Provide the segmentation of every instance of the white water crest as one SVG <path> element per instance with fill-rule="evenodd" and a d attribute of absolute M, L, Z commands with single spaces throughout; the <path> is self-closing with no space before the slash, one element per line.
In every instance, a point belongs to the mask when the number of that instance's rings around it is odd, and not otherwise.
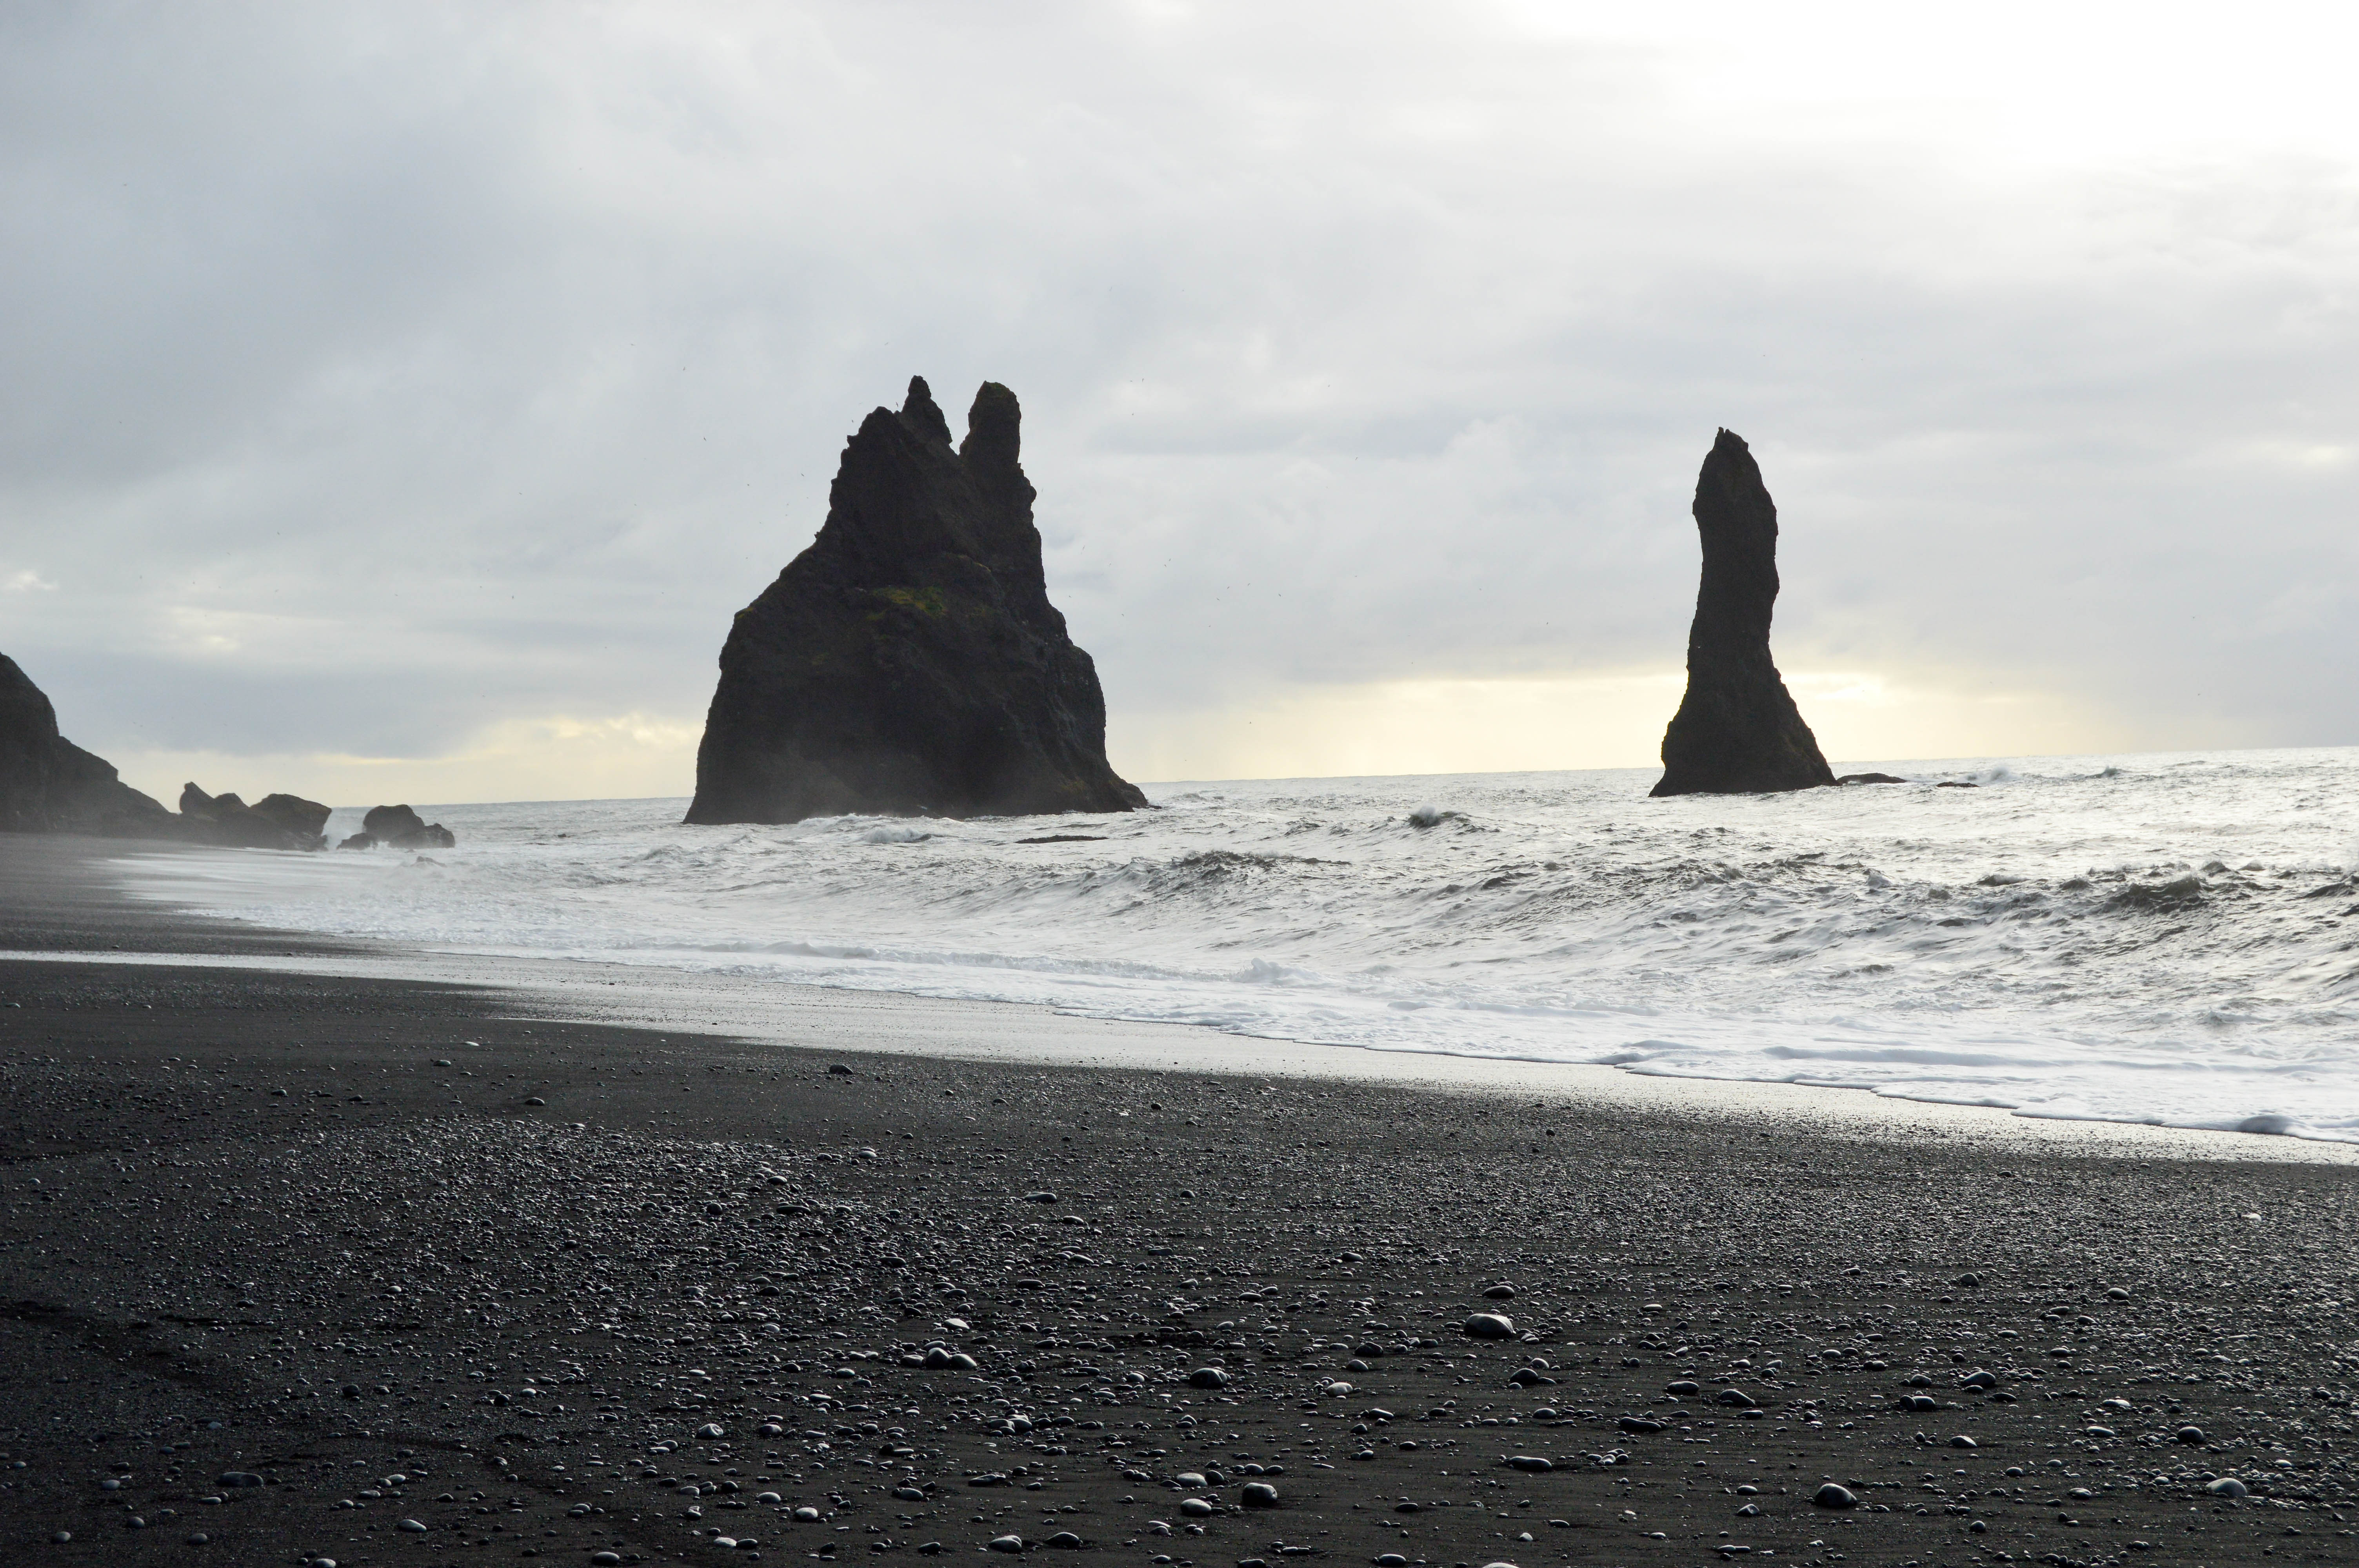
<path fill-rule="evenodd" d="M 137 885 L 229 918 L 455 951 L 580 958 L 764 974 L 810 984 L 1048 1004 L 1069 1011 L 1351 1047 L 1614 1065 L 1646 1074 L 1854 1087 L 1906 1098 L 2012 1108 L 2027 1115 L 2359 1139 L 2359 751 L 2336 749 L 1881 765 L 1914 782 L 1764 796 L 1647 798 L 1654 770 L 1158 785 L 1150 813 L 956 821 L 832 817 L 783 827 L 684 827 L 681 799 L 433 807 L 460 847 L 421 854 L 219 852 L 136 859 Z"/>

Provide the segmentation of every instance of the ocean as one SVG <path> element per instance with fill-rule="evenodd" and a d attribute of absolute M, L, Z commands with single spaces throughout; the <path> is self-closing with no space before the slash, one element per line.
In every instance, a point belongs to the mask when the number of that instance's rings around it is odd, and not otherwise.
<path fill-rule="evenodd" d="M 301 855 L 230 851 L 136 857 L 134 885 L 221 917 L 450 951 L 730 971 L 803 984 L 1038 1003 L 1086 1016 L 1194 1023 L 1231 1033 L 1357 1049 L 1609 1065 L 1631 1073 L 1846 1087 L 1904 1098 L 2010 1108 L 2019 1114 L 2359 1140 L 2359 749 L 1881 763 L 1912 782 L 1765 796 L 1647 798 L 1656 770 L 1179 784 L 1147 786 L 1156 811 L 1103 816 L 948 821 L 841 817 L 779 827 L 685 827 L 683 799 L 440 806 L 425 811 L 459 835 L 455 850 Z M 356 831 L 359 811 L 339 811 L 331 832 Z"/>

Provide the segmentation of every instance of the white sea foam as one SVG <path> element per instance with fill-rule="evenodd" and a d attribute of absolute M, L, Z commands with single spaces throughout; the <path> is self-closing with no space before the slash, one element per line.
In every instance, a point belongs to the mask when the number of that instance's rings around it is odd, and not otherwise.
<path fill-rule="evenodd" d="M 1198 1023 L 1242 1034 L 1368 1048 L 1611 1065 L 1656 1075 L 1852 1086 L 1906 1098 L 2011 1107 L 2027 1115 L 2359 1138 L 2359 879 L 2353 876 L 2359 752 L 2344 750 L 1884 764 L 1919 782 L 1772 796 L 1647 799 L 1651 771 L 1163 785 L 1149 814 L 912 824 L 839 817 L 779 827 L 684 827 L 681 800 L 435 807 L 461 845 L 431 855 L 218 853 L 140 859 L 139 885 L 224 916 L 462 951 L 581 957 L 756 973 L 823 985 L 1042 1003 L 1092 1015 Z"/>

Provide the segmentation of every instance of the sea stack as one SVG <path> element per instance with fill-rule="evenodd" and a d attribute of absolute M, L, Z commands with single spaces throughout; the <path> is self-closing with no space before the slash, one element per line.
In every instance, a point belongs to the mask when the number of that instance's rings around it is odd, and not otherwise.
<path fill-rule="evenodd" d="M 913 378 L 902 409 L 875 408 L 846 444 L 819 535 L 736 620 L 720 656 L 721 674 L 701 747 L 690 824 L 782 823 L 826 814 L 973 816 L 1142 808 L 1145 795 L 1113 772 L 1104 753 L 1104 704 L 1093 660 L 1074 643 L 1046 592 L 1040 536 L 1031 518 L 1035 492 L 1018 463 L 1020 407 L 1007 387 L 986 382 L 973 399 L 964 441 L 953 449 L 947 422 L 922 378 Z"/>
<path fill-rule="evenodd" d="M 1776 563 L 1777 510 L 1745 440 L 1722 428 L 1701 470 L 1691 511 L 1701 538 L 1701 579 L 1689 642 L 1687 690 L 1661 746 L 1665 771 L 1652 795 L 1787 791 L 1833 784 L 1835 778 L 1773 663 L 1769 644 L 1773 608 L 1780 586 Z"/>

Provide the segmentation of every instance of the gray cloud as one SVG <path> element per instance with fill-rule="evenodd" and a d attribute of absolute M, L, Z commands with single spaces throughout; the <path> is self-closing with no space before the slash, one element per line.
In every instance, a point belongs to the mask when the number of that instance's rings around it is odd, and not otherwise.
<path fill-rule="evenodd" d="M 2151 744 L 2359 741 L 2353 702 L 2354 263 L 2359 209 L 2348 147 L 2300 145 L 1982 167 L 1933 130 L 1875 137 L 1781 122 L 1737 137 L 1682 99 L 1680 50 L 1419 7 L 1030 6 L 15 9 L 0 32 L 0 643 L 53 689 L 77 738 L 94 747 L 431 755 L 506 716 L 701 711 L 726 621 L 810 535 L 842 439 L 914 371 L 958 399 L 987 375 L 1022 395 L 1052 583 L 1120 712 L 1207 706 L 1261 685 L 1676 665 L 1694 584 L 1687 489 L 1716 424 L 1754 440 L 1788 523 L 1780 654 L 1789 666 L 1907 668 L 2075 696 Z"/>

